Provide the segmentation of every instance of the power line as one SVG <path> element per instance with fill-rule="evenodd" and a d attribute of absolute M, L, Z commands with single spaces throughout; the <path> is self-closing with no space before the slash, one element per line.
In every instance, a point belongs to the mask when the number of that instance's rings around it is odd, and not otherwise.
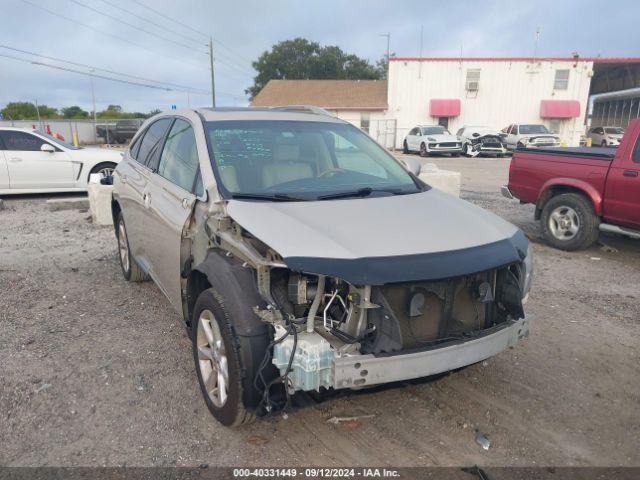
<path fill-rule="evenodd" d="M 38 66 L 41 66 L 82 75 L 130 85 L 165 91 L 181 92 L 190 93 L 197 95 L 209 95 L 210 91 L 205 91 L 201 93 L 190 91 L 188 92 L 174 88 L 166 87 L 121 79 L 108 76 L 83 71 L 46 63 L 22 58 L 10 55 L 0 54 L 0 57 L 8 58 L 13 60 Z M 241 99 L 247 98 L 226 92 L 217 91 L 218 94 Z"/>
<path fill-rule="evenodd" d="M 177 20 L 143 3 L 138 0 L 133 0 L 133 2 L 142 7 L 167 20 L 190 30 L 206 38 L 208 38 L 210 35 L 194 28 L 187 24 Z M 230 47 L 223 43 L 218 40 L 215 40 L 214 44 L 217 44 L 230 51 L 236 58 L 241 58 L 247 62 L 251 65 L 254 62 L 238 54 Z"/>
<path fill-rule="evenodd" d="M 0 44 L 0 48 L 47 59 L 59 62 L 104 72 L 131 78 L 144 81 L 176 87 L 186 92 L 198 94 L 208 94 L 207 90 L 182 85 L 168 82 L 159 81 L 147 78 L 107 69 L 72 61 L 37 53 Z"/>
<path fill-rule="evenodd" d="M 96 13 L 121 23 L 129 27 L 160 39 L 177 45 L 193 52 L 195 50 L 191 46 L 180 43 L 151 31 L 138 27 L 135 25 L 120 19 L 117 17 L 101 11 L 83 3 L 78 0 L 69 0 L 69 1 Z M 232 63 L 233 59 L 225 59 L 220 61 L 221 64 L 234 69 L 238 72 L 252 77 L 253 73 L 246 70 L 244 68 Z M 206 52 L 198 52 L 204 54 Z M 117 8 L 120 7 L 113 5 Z M 105 2 L 109 4 L 111 2 Z M 222 52 L 218 52 L 222 55 Z"/>
<path fill-rule="evenodd" d="M 181 33 L 177 31 L 155 22 L 143 16 L 137 14 L 118 5 L 107 0 L 100 0 L 104 3 L 123 12 L 124 12 L 141 20 L 157 27 L 172 33 L 185 39 L 201 46 L 206 46 L 202 41 L 194 39 Z"/>
<path fill-rule="evenodd" d="M 120 40 L 130 45 L 134 45 L 138 47 L 160 56 L 189 65 L 196 68 L 209 70 L 203 65 L 199 65 L 182 59 L 178 59 L 156 51 L 137 43 L 133 42 L 129 39 L 118 36 L 106 31 L 97 28 L 61 14 L 28 0 L 21 0 L 21 1 L 46 12 L 50 14 L 82 26 L 89 29 Z"/>
<path fill-rule="evenodd" d="M 3 57 L 18 61 L 35 65 L 47 67 L 83 75 L 118 82 L 138 86 L 167 91 L 176 91 L 168 87 L 164 87 L 156 85 L 152 85 L 121 79 L 119 79 L 98 74 L 94 74 L 78 70 L 36 61 L 13 56 L 12 55 L 0 54 L 0 57 Z"/>
<path fill-rule="evenodd" d="M 192 31 L 199 34 L 208 39 L 209 38 L 209 34 L 204 33 L 194 28 L 187 24 L 181 22 L 158 11 L 153 8 L 146 5 L 137 0 L 132 0 L 137 4 L 142 7 L 166 19 Z"/>
<path fill-rule="evenodd" d="M 94 8 L 81 2 L 78 0 L 69 0 L 69 1 L 89 10 L 106 17 L 128 26 L 134 29 L 155 37 L 170 43 L 172 43 L 181 47 L 187 49 L 192 52 L 194 51 L 193 47 L 173 40 L 158 34 L 125 21 L 117 17 Z"/>

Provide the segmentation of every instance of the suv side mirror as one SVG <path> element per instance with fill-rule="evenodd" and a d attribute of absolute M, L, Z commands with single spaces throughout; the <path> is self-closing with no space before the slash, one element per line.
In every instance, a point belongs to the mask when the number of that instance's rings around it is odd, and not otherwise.
<path fill-rule="evenodd" d="M 44 152 L 54 153 L 56 151 L 54 147 L 51 145 L 47 143 L 43 143 L 40 148 L 41 151 Z"/>
<path fill-rule="evenodd" d="M 420 161 L 414 158 L 409 157 L 405 157 L 400 160 L 406 170 L 416 176 L 420 175 L 422 165 Z"/>

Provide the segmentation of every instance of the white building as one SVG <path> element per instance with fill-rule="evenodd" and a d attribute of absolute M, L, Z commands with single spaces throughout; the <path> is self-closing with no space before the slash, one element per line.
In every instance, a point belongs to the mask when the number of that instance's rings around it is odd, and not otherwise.
<path fill-rule="evenodd" d="M 566 145 L 577 145 L 581 135 L 585 133 L 585 122 L 589 97 L 592 86 L 592 78 L 603 79 L 614 72 L 637 71 L 640 59 L 570 58 L 392 58 L 390 62 L 388 99 L 389 107 L 387 114 L 397 120 L 397 136 L 396 147 L 400 147 L 402 140 L 409 130 L 419 124 L 444 124 L 453 134 L 464 125 L 483 125 L 501 129 L 513 123 L 542 123 L 558 134 Z M 632 112 L 633 104 L 627 111 Z"/>
<path fill-rule="evenodd" d="M 400 58 L 390 58 L 388 81 L 362 80 L 271 80 L 253 100 L 252 106 L 301 105 L 317 105 L 363 129 L 385 146 L 400 148 L 408 131 L 417 125 L 442 124 L 455 134 L 463 125 L 489 126 L 499 130 L 513 123 L 542 123 L 561 137 L 563 144 L 576 146 L 591 120 L 594 126 L 626 126 L 631 119 L 640 117 L 640 58 L 542 58 L 520 57 L 486 58 Z"/>

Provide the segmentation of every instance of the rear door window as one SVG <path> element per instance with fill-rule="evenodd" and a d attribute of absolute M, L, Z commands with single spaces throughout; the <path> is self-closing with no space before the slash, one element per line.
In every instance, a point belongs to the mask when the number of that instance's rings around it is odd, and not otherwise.
<path fill-rule="evenodd" d="M 49 144 L 49 143 L 34 135 L 24 132 L 7 130 L 0 132 L 0 135 L 7 150 L 12 151 L 40 151 L 42 144 Z M 60 151 L 57 147 L 55 151 Z"/>
<path fill-rule="evenodd" d="M 196 145 L 195 135 L 192 127 L 187 121 L 180 119 L 176 119 L 167 137 L 161 154 L 157 173 L 171 182 L 185 190 L 190 192 L 194 192 L 194 187 L 199 169 L 199 163 Z"/>
<path fill-rule="evenodd" d="M 157 160 L 167 131 L 173 120 L 172 118 L 163 118 L 158 120 L 149 126 L 140 143 L 140 146 L 135 157 L 138 162 L 145 165 L 154 171 L 157 166 Z"/>

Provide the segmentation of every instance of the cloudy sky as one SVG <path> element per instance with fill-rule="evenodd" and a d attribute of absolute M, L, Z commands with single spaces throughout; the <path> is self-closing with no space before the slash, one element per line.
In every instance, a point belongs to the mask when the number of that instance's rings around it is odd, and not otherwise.
<path fill-rule="evenodd" d="M 462 48 L 463 56 L 528 56 L 533 53 L 536 27 L 540 27 L 538 50 L 539 56 L 568 56 L 574 51 L 583 56 L 640 56 L 640 4 L 637 0 L 617 1 L 532 1 L 328 0 L 180 0 L 0 0 L 0 107 L 11 101 L 34 101 L 56 107 L 76 104 L 91 110 L 90 78 L 76 73 L 34 65 L 31 60 L 87 72 L 89 67 L 99 68 L 95 74 L 148 85 L 156 81 L 171 91 L 113 82 L 102 78 L 94 78 L 97 109 L 101 110 L 109 104 L 117 104 L 130 111 L 148 111 L 155 108 L 167 109 L 171 106 L 206 106 L 210 104 L 209 96 L 196 93 L 210 90 L 206 35 L 213 35 L 216 52 L 216 87 L 219 105 L 247 105 L 244 91 L 252 82 L 251 61 L 276 42 L 300 36 L 328 45 L 337 45 L 346 51 L 374 61 L 386 53 L 386 38 L 379 34 L 391 33 L 391 51 L 400 56 L 417 56 L 420 48 L 420 28 L 424 26 L 423 56 L 459 56 Z M 17 49 L 75 63 L 79 65 L 38 57 L 10 49 Z M 131 75 L 126 78 L 113 72 Z"/>

